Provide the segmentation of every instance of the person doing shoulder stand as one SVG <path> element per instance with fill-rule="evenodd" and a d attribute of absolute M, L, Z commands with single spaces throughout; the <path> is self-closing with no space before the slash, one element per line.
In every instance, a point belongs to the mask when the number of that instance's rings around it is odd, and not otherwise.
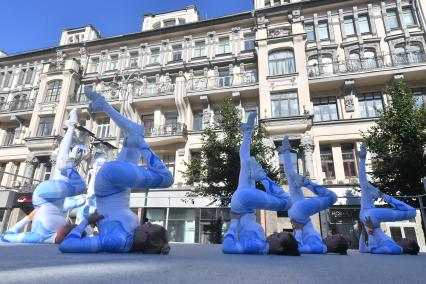
<path fill-rule="evenodd" d="M 265 238 L 265 233 L 261 225 L 256 222 L 255 217 L 256 210 L 263 210 L 284 211 L 290 208 L 291 202 L 288 194 L 279 186 L 266 176 L 265 172 L 255 158 L 250 156 L 250 149 L 251 137 L 253 132 L 256 113 L 250 113 L 246 123 L 242 124 L 240 127 L 243 133 L 243 139 L 240 148 L 240 168 L 238 189 L 234 192 L 231 201 L 231 221 L 229 229 L 224 238 L 222 246 L 222 251 L 227 254 L 268 254 L 291 255 L 300 255 L 297 246 L 297 242 L 291 234 L 286 232 L 275 233 Z M 256 181 L 260 181 L 266 190 L 265 192 L 258 189 L 254 186 Z"/>

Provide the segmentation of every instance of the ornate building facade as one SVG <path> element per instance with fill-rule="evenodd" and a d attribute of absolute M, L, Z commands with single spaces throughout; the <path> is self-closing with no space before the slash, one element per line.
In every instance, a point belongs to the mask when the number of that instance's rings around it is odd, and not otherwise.
<path fill-rule="evenodd" d="M 130 118 L 145 125 L 147 141 L 167 164 L 175 176 L 175 184 L 171 189 L 132 193 L 131 205 L 139 216 L 169 227 L 172 240 L 188 242 L 208 242 L 214 239 L 212 231 L 229 221 L 229 209 L 216 206 L 207 199 L 182 200 L 192 186 L 186 185 L 181 173 L 186 162 L 199 152 L 201 132 L 208 125 L 220 121 L 218 106 L 224 97 L 232 97 L 244 116 L 247 112 L 257 111 L 259 121 L 271 135 L 271 141 L 278 147 L 284 134 L 289 134 L 294 151 L 294 163 L 300 172 L 336 191 L 340 199 L 334 207 L 315 218 L 315 224 L 323 232 L 344 233 L 351 241 L 351 246 L 356 247 L 358 242 L 357 217 L 359 210 L 356 151 L 363 131 L 374 125 L 378 113 L 386 108 L 388 97 L 384 90 L 387 83 L 402 77 L 411 85 L 418 107 L 424 107 L 426 99 L 425 12 L 426 0 L 363 1 L 327 0 L 318 1 L 254 0 L 254 10 L 202 21 L 195 6 L 169 13 L 144 15 L 141 32 L 103 38 L 93 25 L 63 30 L 59 46 L 12 55 L 0 52 L 0 160 L 2 199 L 0 209 L 3 229 L 21 217 L 23 213 L 17 201 L 20 192 L 49 177 L 54 151 L 63 132 L 63 122 L 71 108 L 80 108 L 80 123 L 101 141 L 120 148 L 124 137 L 111 120 L 101 113 L 89 117 L 86 98 L 82 92 L 83 86 L 91 86 L 104 95 L 115 108 Z M 414 237 L 425 246 L 420 214 L 417 219 L 401 223 L 384 225 L 387 233 L 395 237 Z M 291 228 L 285 212 L 260 212 L 259 218 L 268 233 Z M 274 162 L 278 165 L 278 153 Z"/>

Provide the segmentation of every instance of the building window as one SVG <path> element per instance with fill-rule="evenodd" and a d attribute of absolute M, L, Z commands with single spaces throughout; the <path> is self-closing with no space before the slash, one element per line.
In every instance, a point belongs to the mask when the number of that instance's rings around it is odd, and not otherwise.
<path fill-rule="evenodd" d="M 195 44 L 194 52 L 194 56 L 195 58 L 199 57 L 203 57 L 206 56 L 205 49 L 205 41 L 197 41 Z"/>
<path fill-rule="evenodd" d="M 358 17 L 358 21 L 361 34 L 371 33 L 370 27 L 370 25 L 368 15 L 361 15 Z"/>
<path fill-rule="evenodd" d="M 231 78 L 229 68 L 221 68 L 217 71 L 219 72 L 218 81 L 218 86 L 221 87 L 226 87 L 231 85 Z"/>
<path fill-rule="evenodd" d="M 110 58 L 110 70 L 117 70 L 118 68 L 118 55 L 112 55 Z"/>
<path fill-rule="evenodd" d="M 3 73 L 5 72 L 0 72 L 0 88 L 2 88 L 2 82 L 5 74 Z"/>
<path fill-rule="evenodd" d="M 145 128 L 145 132 L 146 136 L 151 136 L 154 130 L 154 115 L 152 114 L 148 114 L 150 115 L 143 115 L 142 118 L 143 124 Z"/>
<path fill-rule="evenodd" d="M 54 119 L 54 116 L 46 116 L 44 117 L 40 117 L 39 126 L 38 125 L 37 136 L 39 137 L 46 136 L 50 136 L 52 131 Z"/>
<path fill-rule="evenodd" d="M 139 61 L 139 53 L 137 52 L 133 52 L 131 53 L 130 54 L 130 67 L 138 67 Z"/>
<path fill-rule="evenodd" d="M 334 165 L 333 158 L 332 149 L 331 145 L 320 145 L 320 154 L 322 171 L 325 176 L 326 179 L 334 179 L 335 177 Z"/>
<path fill-rule="evenodd" d="M 364 118 L 373 117 L 377 117 L 383 110 L 382 96 L 380 92 L 377 92 L 373 93 L 368 93 L 360 95 L 358 97 L 359 104 L 361 117 Z"/>
<path fill-rule="evenodd" d="M 366 50 L 368 51 L 365 51 L 363 55 L 364 55 L 364 64 L 365 69 L 372 69 L 377 68 L 377 61 L 375 51 L 371 50 Z"/>
<path fill-rule="evenodd" d="M 218 50 L 218 54 L 223 54 L 230 53 L 230 46 L 229 37 L 221 37 L 220 39 L 219 37 Z"/>
<path fill-rule="evenodd" d="M 153 29 L 157 29 L 161 28 L 161 22 L 157 22 L 153 24 L 152 27 Z"/>
<path fill-rule="evenodd" d="M 424 88 L 415 88 L 413 89 L 412 90 L 412 94 L 415 100 L 415 104 L 417 108 L 421 108 L 425 106 L 426 93 L 426 89 Z"/>
<path fill-rule="evenodd" d="M 415 22 L 412 9 L 410 8 L 403 8 L 402 11 L 402 18 L 404 26 L 407 27 L 414 26 L 415 24 Z"/>
<path fill-rule="evenodd" d="M 181 61 L 182 59 L 182 46 L 180 45 L 175 45 L 177 46 L 173 46 L 173 51 L 172 58 L 173 56 L 172 60 L 175 61 Z"/>
<path fill-rule="evenodd" d="M 3 145 L 12 145 L 14 143 L 15 133 L 15 128 L 8 128 L 6 131 L 5 139 L 4 140 Z"/>
<path fill-rule="evenodd" d="M 34 72 L 34 68 L 32 67 L 33 68 L 29 68 L 27 71 L 25 80 L 25 84 L 31 84 L 32 82 Z"/>
<path fill-rule="evenodd" d="M 169 27 L 174 26 L 176 25 L 176 21 L 175 19 L 171 19 L 169 20 L 165 20 L 164 23 L 164 27 Z"/>
<path fill-rule="evenodd" d="M 178 114 L 173 112 L 174 113 L 166 113 L 165 116 L 165 124 L 168 125 L 176 125 L 178 120 Z"/>
<path fill-rule="evenodd" d="M 357 175 L 355 163 L 355 153 L 354 144 L 352 143 L 343 143 L 345 144 L 341 144 L 341 148 L 343 164 L 344 168 L 345 176 L 347 178 L 356 177 Z"/>
<path fill-rule="evenodd" d="M 410 58 L 410 62 L 415 63 L 421 63 L 425 62 L 425 56 L 421 45 L 413 44 L 415 45 L 410 45 L 408 48 L 409 52 L 408 54 Z"/>
<path fill-rule="evenodd" d="M 99 58 L 92 58 L 91 63 L 91 72 L 93 73 L 97 73 L 99 72 L 100 62 Z"/>
<path fill-rule="evenodd" d="M 5 105 L 5 97 L 0 97 L 0 111 L 4 111 Z"/>
<path fill-rule="evenodd" d="M 109 135 L 110 131 L 110 118 L 106 117 L 106 118 L 97 119 L 96 122 L 97 126 L 96 131 L 96 136 L 99 138 L 105 138 L 111 136 Z"/>
<path fill-rule="evenodd" d="M 315 56 L 311 57 L 308 60 L 307 67 L 308 65 L 308 76 L 311 77 L 315 77 L 320 75 L 319 69 L 318 58 Z"/>
<path fill-rule="evenodd" d="M 174 208 L 170 208 L 169 212 L 167 230 L 169 234 L 169 241 L 174 242 L 195 243 L 195 234 L 196 230 L 195 229 L 196 221 L 195 214 L 196 210 L 194 209 Z"/>
<path fill-rule="evenodd" d="M 174 177 L 175 173 L 175 155 L 163 155 L 162 160 L 166 166 L 170 171 L 173 175 Z"/>
<path fill-rule="evenodd" d="M 255 35 L 252 33 L 246 33 L 248 34 L 244 34 L 244 50 L 254 50 L 255 48 Z"/>
<path fill-rule="evenodd" d="M 349 56 L 349 62 L 347 62 L 349 71 L 354 72 L 356 72 L 362 70 L 361 61 L 359 53 L 357 51 L 355 52 L 351 52 Z"/>
<path fill-rule="evenodd" d="M 335 97 L 325 97 L 327 98 L 322 98 L 314 99 L 313 103 L 314 105 L 314 121 L 323 121 L 338 120 L 337 104 L 336 99 Z"/>
<path fill-rule="evenodd" d="M 153 64 L 159 64 L 160 62 L 160 51 L 157 47 L 157 49 L 152 49 L 151 52 L 150 63 Z"/>
<path fill-rule="evenodd" d="M 11 111 L 21 110 L 25 109 L 28 105 L 27 96 L 26 94 L 15 95 L 11 103 L 10 108 Z"/>
<path fill-rule="evenodd" d="M 268 58 L 269 60 L 269 75 L 272 76 L 283 75 L 288 74 L 295 73 L 295 63 L 294 52 L 291 50 L 279 50 L 281 51 L 277 51 L 270 53 Z"/>
<path fill-rule="evenodd" d="M 12 79 L 12 71 L 9 71 L 5 73 L 5 79 L 4 77 L 3 87 L 5 88 L 10 87 L 10 83 L 12 82 L 11 77 Z"/>
<path fill-rule="evenodd" d="M 344 28 L 345 34 L 346 36 L 350 36 L 355 35 L 355 33 L 354 22 L 353 17 L 345 17 L 344 20 Z"/>
<path fill-rule="evenodd" d="M 271 94 L 272 113 L 272 117 L 284 117 L 295 116 L 299 115 L 298 101 L 298 97 L 296 92 L 287 92 L 289 93 Z"/>
<path fill-rule="evenodd" d="M 213 122 L 214 126 L 219 127 L 222 121 L 222 117 L 223 118 L 221 113 L 220 110 L 214 110 L 213 117 Z"/>
<path fill-rule="evenodd" d="M 323 21 L 318 23 L 318 30 L 319 40 L 322 40 L 329 39 L 329 38 L 328 21 Z"/>
<path fill-rule="evenodd" d="M 23 84 L 24 79 L 26 71 L 26 69 L 21 69 L 19 73 L 17 85 L 19 86 L 19 85 Z"/>
<path fill-rule="evenodd" d="M 194 112 L 193 121 L 193 130 L 195 131 L 199 131 L 203 130 L 203 111 L 199 111 L 195 113 Z"/>
<path fill-rule="evenodd" d="M 305 31 L 307 35 L 307 41 L 315 41 L 315 37 L 314 26 L 313 24 L 308 24 L 306 25 L 305 26 Z"/>
<path fill-rule="evenodd" d="M 387 19 L 388 25 L 390 29 L 395 29 L 399 28 L 399 23 L 398 19 L 397 12 L 396 10 L 388 10 L 387 13 Z"/>
<path fill-rule="evenodd" d="M 334 73 L 333 65 L 333 61 L 331 56 L 323 56 L 322 59 L 322 70 L 323 74 L 329 75 Z"/>
<path fill-rule="evenodd" d="M 49 81 L 47 88 L 47 92 L 45 102 L 57 102 L 59 101 L 62 85 L 62 80 L 55 80 L 50 82 Z"/>
<path fill-rule="evenodd" d="M 409 62 L 407 54 L 404 47 L 403 46 L 399 46 L 394 49 L 394 57 L 395 63 L 399 65 L 400 64 L 408 64 Z"/>

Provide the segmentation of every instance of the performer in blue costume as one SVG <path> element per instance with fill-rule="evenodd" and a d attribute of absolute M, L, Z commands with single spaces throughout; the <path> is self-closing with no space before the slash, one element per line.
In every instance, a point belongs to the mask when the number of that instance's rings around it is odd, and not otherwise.
<path fill-rule="evenodd" d="M 69 157 L 69 150 L 71 146 L 72 137 L 77 123 L 77 113 L 75 108 L 70 113 L 69 119 L 66 124 L 68 128 L 64 137 L 60 144 L 56 162 L 51 179 L 38 185 L 33 194 L 32 203 L 35 208 L 35 212 L 26 217 L 6 232 L 1 241 L 17 243 L 60 243 L 66 235 L 72 229 L 71 225 L 67 223 L 64 215 L 64 211 L 81 205 L 85 201 L 82 196 L 76 196 L 83 193 L 86 189 L 86 185 L 73 165 L 75 159 L 78 154 L 78 147 L 73 148 Z M 23 233 L 19 233 L 27 223 L 32 222 L 31 232 Z"/>
<path fill-rule="evenodd" d="M 283 157 L 284 169 L 288 181 L 291 199 L 293 204 L 289 211 L 289 216 L 293 226 L 295 237 L 298 243 L 299 251 L 303 254 L 323 254 L 329 252 L 346 254 L 348 248 L 348 244 L 345 238 L 340 235 L 328 236 L 324 243 L 320 234 L 316 231 L 309 217 L 333 205 L 337 200 L 336 194 L 323 186 L 316 184 L 298 174 L 293 168 L 290 155 L 291 147 L 287 136 L 285 136 L 280 149 L 280 153 Z M 302 190 L 302 185 L 318 196 L 311 198 L 305 198 Z"/>
<path fill-rule="evenodd" d="M 363 224 L 359 245 L 359 250 L 364 253 L 383 254 L 400 254 L 404 253 L 415 254 L 419 253 L 419 246 L 414 240 L 408 239 L 403 239 L 397 243 L 382 231 L 380 227 L 380 222 L 389 222 L 407 220 L 412 219 L 416 217 L 416 210 L 407 204 L 388 195 L 383 193 L 377 188 L 368 182 L 366 172 L 366 160 L 367 146 L 363 143 L 358 154 L 360 160 L 359 167 L 359 179 L 361 190 L 361 204 L 360 219 Z M 375 208 L 374 200 L 380 197 L 394 208 Z"/>
<path fill-rule="evenodd" d="M 131 188 L 139 189 L 162 188 L 170 187 L 174 183 L 173 175 L 159 158 L 144 141 L 144 127 L 124 117 L 105 101 L 103 97 L 87 87 L 84 91 L 90 100 L 89 111 L 94 112 L 105 111 L 126 134 L 124 144 L 117 160 L 105 163 L 96 176 L 95 185 L 96 204 L 98 214 L 94 214 L 79 224 L 66 238 L 59 247 L 62 252 L 73 253 L 80 253 L 84 252 L 91 253 L 104 251 L 109 252 L 128 252 L 159 253 L 167 254 L 170 249 L 168 244 L 167 231 L 161 226 L 148 223 L 140 225 L 138 218 L 129 208 L 130 194 Z M 98 227 L 99 235 L 91 237 L 83 237 L 82 233 L 89 223 Z M 147 164 L 147 168 L 138 166 L 141 156 Z"/>
<path fill-rule="evenodd" d="M 256 113 L 251 113 L 248 118 L 247 123 L 240 125 L 243 132 L 243 139 L 240 149 L 240 162 L 241 166 L 240 171 L 238 188 L 234 193 L 231 200 L 231 220 L 230 227 L 224 238 L 222 249 L 223 253 L 236 254 L 267 254 L 294 255 L 300 255 L 297 249 L 297 244 L 293 236 L 289 233 L 283 232 L 274 234 L 265 239 L 265 233 L 261 225 L 256 222 L 255 217 L 256 209 L 272 210 L 277 211 L 284 211 L 289 209 L 291 205 L 289 195 L 279 186 L 266 176 L 265 172 L 257 162 L 254 157 L 250 157 L 250 146 Z M 257 180 L 265 186 L 266 193 L 254 187 Z"/>
<path fill-rule="evenodd" d="M 95 193 L 94 189 L 96 176 L 100 169 L 107 160 L 105 153 L 96 153 L 95 157 L 91 163 L 91 168 L 89 171 L 89 179 L 86 197 L 85 204 L 78 209 L 76 219 L 76 223 L 80 223 L 90 215 L 94 213 L 96 209 L 96 204 Z"/>

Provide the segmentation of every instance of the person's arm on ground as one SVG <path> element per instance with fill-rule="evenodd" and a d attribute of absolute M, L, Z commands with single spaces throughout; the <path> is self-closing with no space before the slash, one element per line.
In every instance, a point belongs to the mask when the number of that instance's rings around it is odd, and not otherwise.
<path fill-rule="evenodd" d="M 83 220 L 77 227 L 72 230 L 59 246 L 59 251 L 66 253 L 92 253 L 101 251 L 101 244 L 100 240 L 98 236 L 90 237 L 82 237 L 84 231 L 89 224 L 88 220 Z"/>

